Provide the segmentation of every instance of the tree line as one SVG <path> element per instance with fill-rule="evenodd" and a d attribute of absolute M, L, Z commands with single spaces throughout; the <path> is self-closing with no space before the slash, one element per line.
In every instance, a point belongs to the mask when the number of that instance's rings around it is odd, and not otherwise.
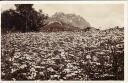
<path fill-rule="evenodd" d="M 33 8 L 33 4 L 15 4 L 16 9 L 14 10 L 15 9 L 10 9 L 2 12 L 1 15 L 1 29 L 3 33 L 10 32 L 29 32 L 38 31 L 42 28 L 47 24 L 46 21 L 48 19 L 48 15 L 43 13 L 42 10 L 37 11 Z"/>

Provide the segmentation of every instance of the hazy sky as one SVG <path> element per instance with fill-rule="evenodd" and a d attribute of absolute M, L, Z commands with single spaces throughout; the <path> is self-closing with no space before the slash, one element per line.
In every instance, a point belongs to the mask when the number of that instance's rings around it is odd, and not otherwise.
<path fill-rule="evenodd" d="M 124 26 L 124 5 L 122 4 L 42 4 L 38 5 L 40 4 L 35 4 L 33 7 L 37 10 L 42 9 L 44 13 L 46 13 L 50 16 L 54 14 L 56 12 L 72 13 L 76 13 L 74 14 L 79 15 L 83 17 L 87 21 L 91 24 L 91 26 L 98 28 L 100 27 L 101 29 L 105 29 L 110 27 L 119 26 Z M 12 8 L 15 8 L 14 5 L 3 5 L 2 7 L 2 11 L 5 10 Z"/>

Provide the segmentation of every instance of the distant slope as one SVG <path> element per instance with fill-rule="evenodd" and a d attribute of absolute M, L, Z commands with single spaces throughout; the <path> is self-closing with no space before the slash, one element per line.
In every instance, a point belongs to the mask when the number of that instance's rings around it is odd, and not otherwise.
<path fill-rule="evenodd" d="M 53 22 L 52 22 L 45 26 L 42 31 L 48 31 L 52 32 L 59 31 L 70 31 L 81 30 L 77 27 L 75 27 L 61 22 L 55 21 Z"/>
<path fill-rule="evenodd" d="M 120 28 L 122 27 L 114 27 L 109 29 L 103 30 L 98 29 L 94 27 L 88 27 L 84 29 L 81 29 L 85 32 L 91 32 L 92 34 L 95 33 L 99 33 L 104 34 L 102 33 L 111 34 L 123 34 L 124 32 L 124 27 Z"/>
<path fill-rule="evenodd" d="M 124 27 L 120 28 L 122 27 L 116 27 L 112 28 L 109 29 L 104 30 L 102 31 L 110 33 L 113 32 L 117 32 L 115 33 L 120 32 L 124 32 Z"/>
<path fill-rule="evenodd" d="M 122 27 L 113 27 L 115 28 L 105 29 L 107 30 L 102 30 L 102 34 L 106 34 L 104 33 L 108 34 L 111 34 L 121 36 L 119 35 L 124 35 L 124 27 L 120 28 Z"/>

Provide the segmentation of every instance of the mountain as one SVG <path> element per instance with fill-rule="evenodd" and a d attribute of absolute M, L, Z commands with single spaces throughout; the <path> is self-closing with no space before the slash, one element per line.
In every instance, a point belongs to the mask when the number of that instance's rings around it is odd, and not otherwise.
<path fill-rule="evenodd" d="M 49 32 L 49 30 L 53 31 L 58 30 L 62 30 L 71 31 L 84 29 L 91 26 L 90 23 L 88 23 L 85 19 L 78 15 L 72 14 L 65 14 L 61 12 L 58 12 L 56 13 L 47 20 L 48 22 L 48 26 L 47 24 L 44 28 L 44 30 L 48 30 Z"/>

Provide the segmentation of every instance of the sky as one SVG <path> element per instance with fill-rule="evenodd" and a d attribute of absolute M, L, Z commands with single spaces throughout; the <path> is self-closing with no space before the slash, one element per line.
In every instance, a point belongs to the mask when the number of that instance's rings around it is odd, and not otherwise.
<path fill-rule="evenodd" d="M 124 5 L 122 4 L 35 4 L 33 7 L 34 9 L 38 11 L 40 9 L 42 9 L 42 11 L 50 16 L 52 16 L 54 13 L 59 12 L 63 12 L 67 14 L 70 13 L 74 14 L 79 15 L 85 19 L 85 20 L 91 24 L 91 26 L 97 28 L 102 29 L 106 29 L 117 26 L 122 26 L 120 27 L 124 26 Z M 7 10 L 11 8 L 11 9 L 15 9 L 14 5 L 10 4 L 6 5 L 2 5 L 2 11 Z"/>

